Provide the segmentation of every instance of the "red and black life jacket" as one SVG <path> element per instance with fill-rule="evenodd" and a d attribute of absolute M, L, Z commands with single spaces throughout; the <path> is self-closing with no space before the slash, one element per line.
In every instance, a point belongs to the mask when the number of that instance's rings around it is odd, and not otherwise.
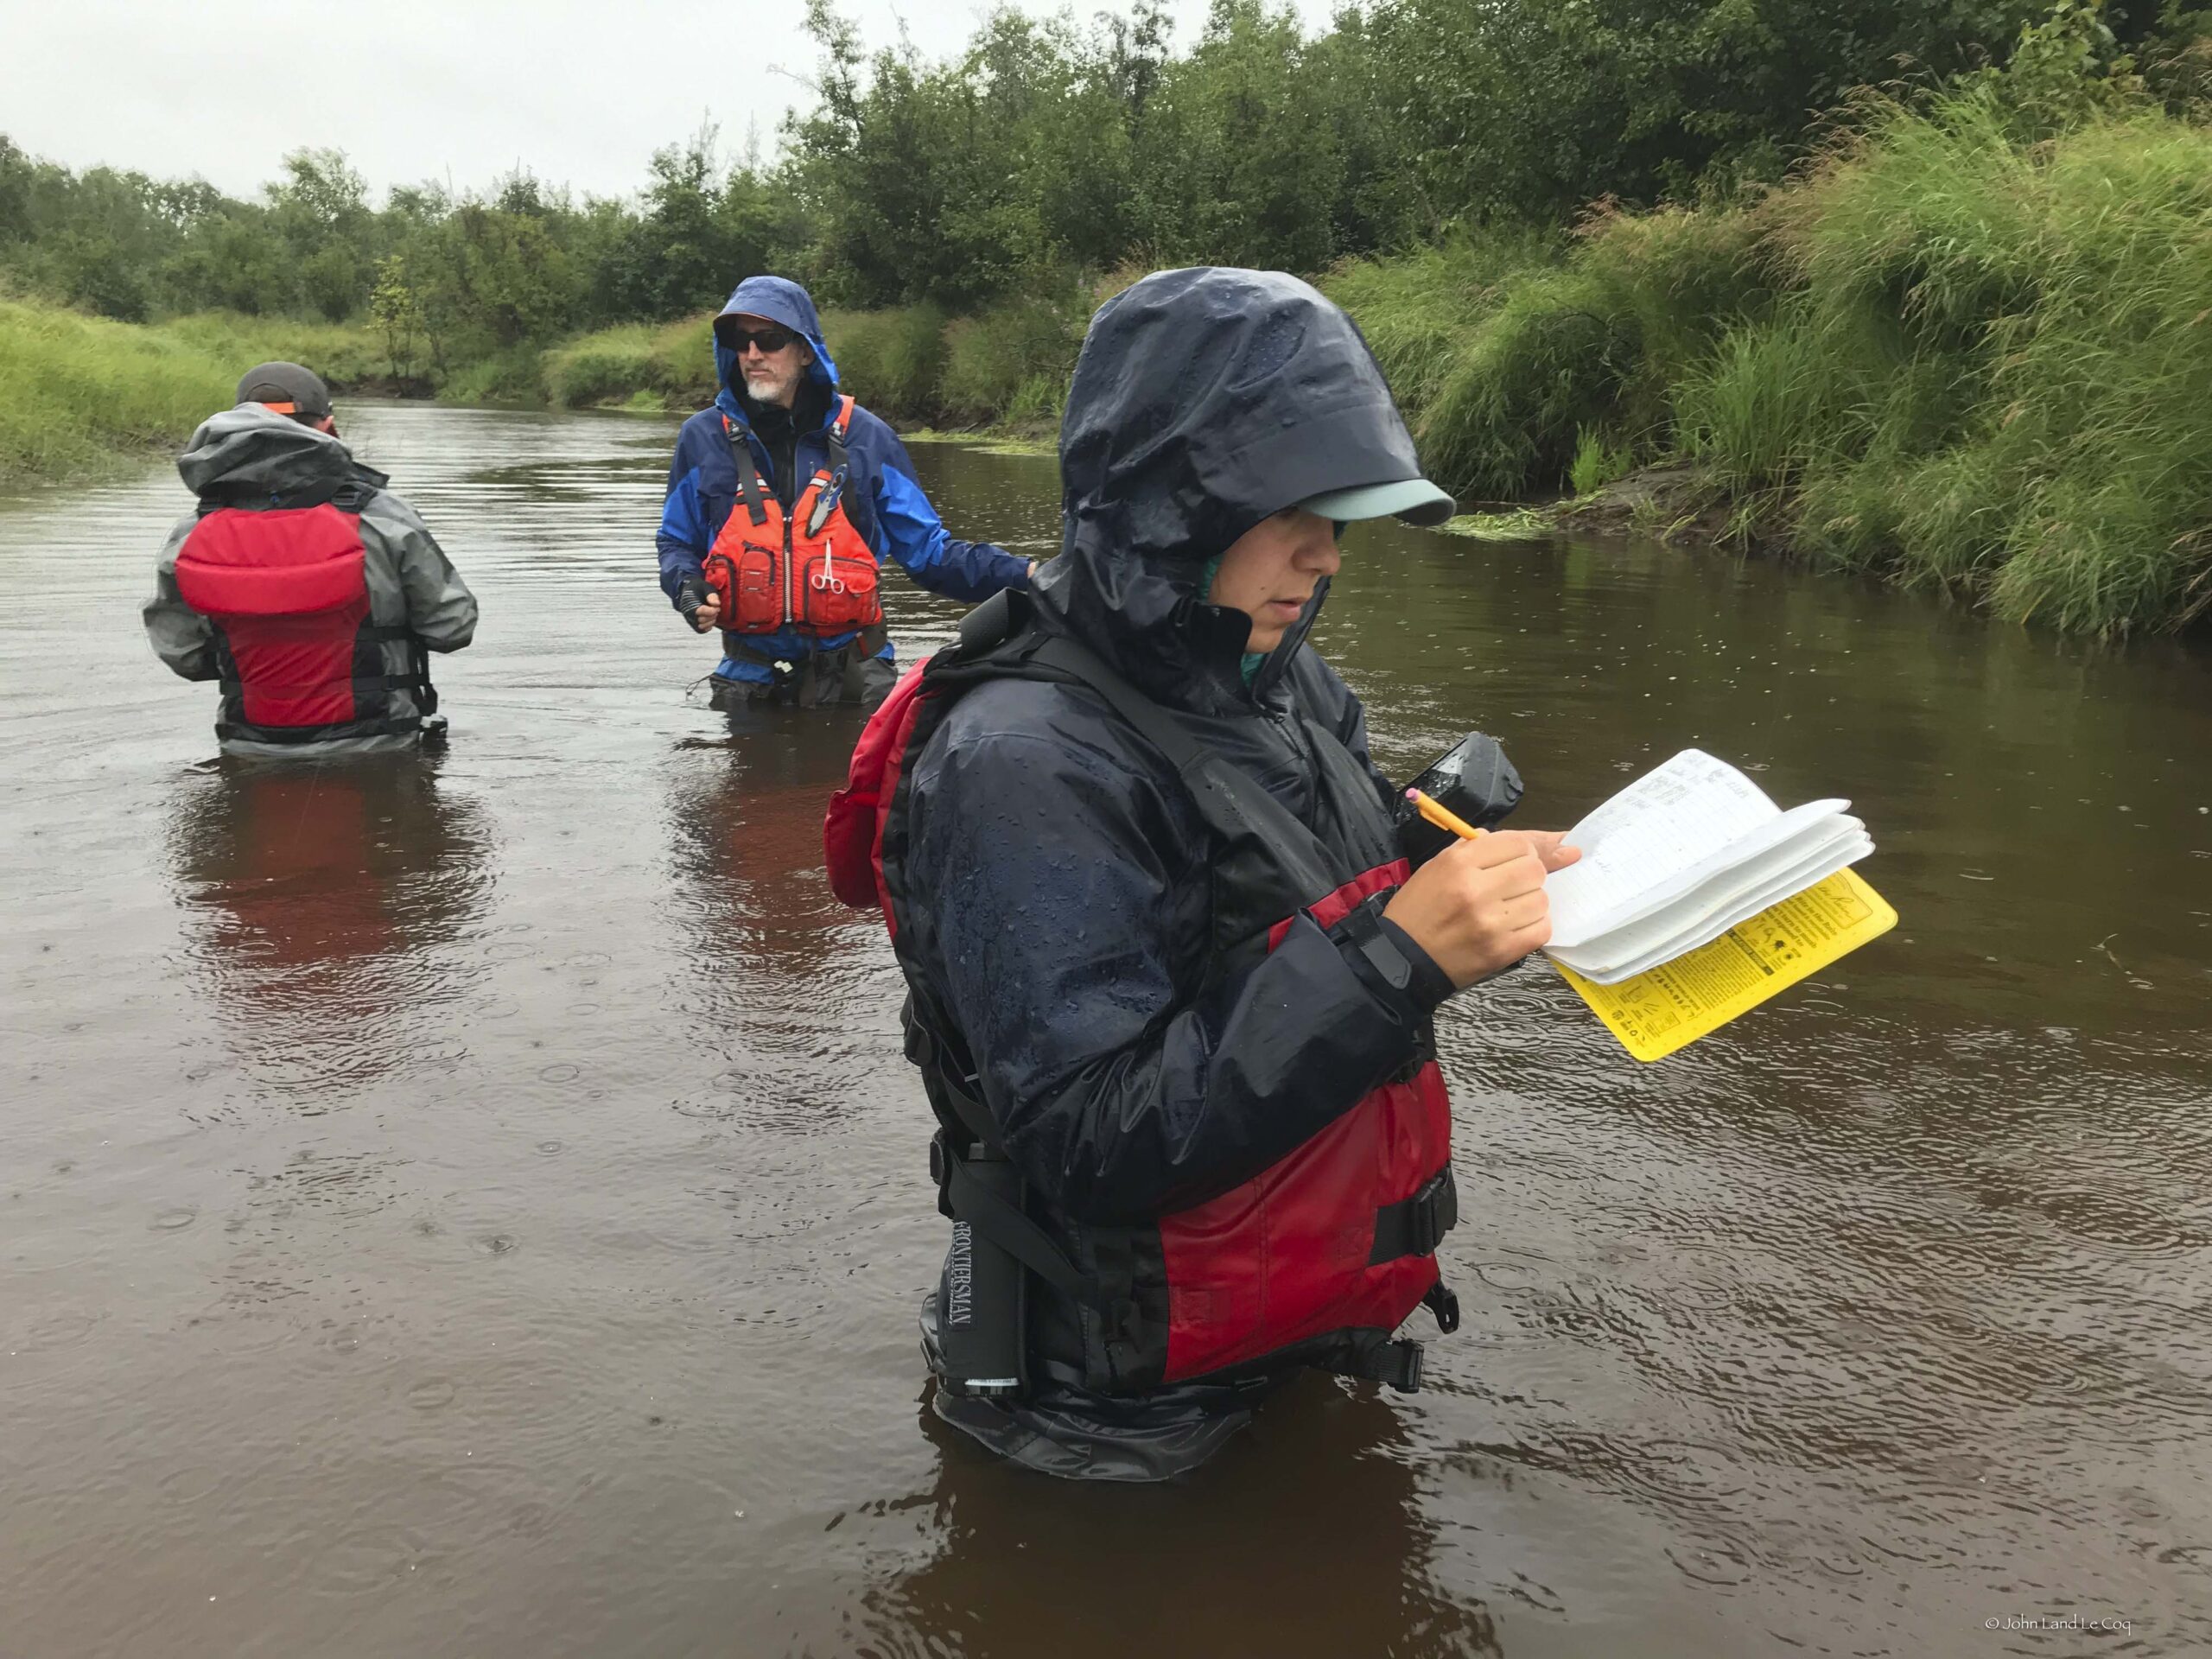
<path fill-rule="evenodd" d="M 829 468 L 817 468 L 786 512 L 755 466 L 745 437 L 728 415 L 721 416 L 739 480 L 739 497 L 702 564 L 704 584 L 721 599 L 720 627 L 740 635 L 769 633 L 793 625 L 819 636 L 851 632 L 881 623 L 878 564 L 873 550 L 846 513 L 843 501 L 850 470 L 846 442 L 855 400 L 841 395 L 827 435 Z"/>
<path fill-rule="evenodd" d="M 1055 1216 L 1007 1215 L 963 1174 L 962 1146 L 995 1138 L 972 1060 L 918 964 L 899 949 L 909 986 L 907 1055 L 919 1065 L 942 1129 L 931 1158 L 944 1211 L 1003 1246 L 1058 1294 L 1062 1316 L 1036 1322 L 1047 1371 L 1097 1393 L 1132 1393 L 1182 1381 L 1233 1382 L 1306 1363 L 1414 1388 L 1420 1379 L 1420 1344 L 1389 1339 L 1415 1308 L 1427 1304 L 1446 1332 L 1457 1325 L 1457 1302 L 1440 1283 L 1433 1249 L 1457 1218 L 1446 1091 L 1429 1041 L 1410 1065 L 1268 1168 L 1223 1195 L 1135 1226 L 1096 1226 Z M 1255 781 L 1208 753 L 1175 720 L 1073 640 L 1012 625 L 1020 598 L 1006 594 L 970 615 L 958 647 L 916 666 L 872 717 L 824 826 L 832 887 L 848 905 L 880 908 L 897 948 L 910 896 L 906 887 L 907 770 L 958 698 L 978 683 L 1001 677 L 1082 683 L 1097 692 L 1174 765 L 1210 829 L 1213 931 L 1209 976 L 1228 975 L 1277 944 L 1301 910 L 1325 928 L 1409 874 L 1364 766 L 1331 734 L 1310 725 L 1325 813 L 1360 828 L 1350 847 L 1332 849 Z"/>
<path fill-rule="evenodd" d="M 436 706 L 421 643 L 405 628 L 373 624 L 359 514 L 330 503 L 297 508 L 248 509 L 207 503 L 175 562 L 179 592 L 185 603 L 213 622 L 224 700 L 218 737 L 283 745 L 414 731 Z M 388 672 L 386 645 L 404 641 L 407 664 L 400 673 Z M 392 692 L 403 688 L 412 695 L 412 709 L 397 707 Z"/>

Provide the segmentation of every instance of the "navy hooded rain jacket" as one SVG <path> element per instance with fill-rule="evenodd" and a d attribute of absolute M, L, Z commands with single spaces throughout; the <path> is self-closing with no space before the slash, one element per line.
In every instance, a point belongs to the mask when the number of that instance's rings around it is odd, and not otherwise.
<path fill-rule="evenodd" d="M 1301 912 L 1272 954 L 1225 977 L 1211 971 L 1211 836 L 1188 790 L 1163 756 L 1087 687 L 1006 679 L 964 695 L 910 765 L 907 891 L 915 897 L 900 940 L 965 1039 L 1002 1141 L 1048 1213 L 1081 1222 L 1130 1223 L 1206 1198 L 1252 1178 L 1328 1125 L 1413 1058 L 1451 982 L 1408 937 L 1389 929 L 1417 972 L 1402 988 L 1383 980 L 1341 925 L 1326 930 Z M 1339 835 L 1322 809 L 1306 721 L 1328 731 L 1370 769 L 1373 833 L 1390 835 L 1398 792 L 1370 760 L 1360 702 L 1306 641 L 1326 588 L 1249 679 L 1241 670 L 1249 619 L 1205 601 L 1211 562 L 1263 518 L 1318 493 L 1420 476 L 1414 448 L 1378 368 L 1349 318 L 1306 283 L 1279 273 L 1202 269 L 1155 274 L 1109 302 L 1091 322 L 1061 430 L 1065 550 L 1039 573 L 1033 602 L 1039 627 L 1073 635 L 1326 840 Z M 962 1419 L 963 1427 L 1022 1460 L 1065 1471 L 1150 1478 L 1197 1461 L 1214 1441 L 1192 1422 L 1216 1408 L 1204 1390 L 1170 1385 L 1136 1418 L 1057 1390 L 996 1429 Z M 1081 1440 L 1071 1470 L 1037 1444 Z"/>
<path fill-rule="evenodd" d="M 763 317 L 803 335 L 814 355 L 793 412 L 798 429 L 793 450 L 766 442 L 755 428 L 764 413 L 744 396 L 734 355 L 717 340 L 715 351 L 720 389 L 713 406 L 690 417 L 678 433 L 658 541 L 661 586 L 680 609 L 684 582 L 700 578 L 702 563 L 738 498 L 737 470 L 721 423 L 724 415 L 737 423 L 763 476 L 788 500 L 794 486 L 785 469 L 802 480 L 829 464 L 827 435 L 839 378 L 810 296 L 798 283 L 774 276 L 755 276 L 740 283 L 716 319 L 739 313 Z M 992 544 L 950 538 L 918 482 L 911 460 L 897 435 L 877 416 L 856 406 L 846 440 L 851 475 L 842 500 L 849 517 L 880 560 L 893 558 L 922 587 L 972 605 L 1007 588 L 1026 588 L 1027 563 Z M 791 626 L 770 634 L 724 635 L 726 655 L 716 677 L 752 685 L 771 683 L 768 667 L 735 655 L 739 641 L 753 652 L 797 662 L 817 649 L 838 650 L 856 637 L 850 633 L 820 638 Z M 888 643 L 879 655 L 888 662 L 894 655 Z"/>

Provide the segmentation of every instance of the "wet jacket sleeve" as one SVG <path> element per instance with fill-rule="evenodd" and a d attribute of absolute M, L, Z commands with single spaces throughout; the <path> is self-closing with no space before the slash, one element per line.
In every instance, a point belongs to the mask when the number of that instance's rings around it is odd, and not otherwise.
<path fill-rule="evenodd" d="M 158 558 L 155 596 L 142 607 L 143 620 L 156 653 L 178 676 L 195 682 L 219 678 L 213 624 L 182 601 L 175 575 L 175 558 L 197 521 L 197 515 L 188 515 L 174 527 Z"/>
<path fill-rule="evenodd" d="M 881 552 L 899 563 L 919 586 L 965 603 L 978 603 L 1004 588 L 1027 589 L 1028 562 L 992 543 L 957 541 L 949 535 L 915 477 L 911 460 L 898 439 L 887 434 L 887 455 L 875 471 L 874 504 Z"/>
<path fill-rule="evenodd" d="M 1414 1057 L 1427 1012 L 1419 991 L 1393 991 L 1342 927 L 1328 932 L 1301 914 L 1277 948 L 1240 976 L 1203 992 L 1184 985 L 1204 953 L 1205 872 L 1190 862 L 1198 838 L 1177 825 L 1162 787 L 1096 750 L 1029 734 L 998 734 L 926 757 L 916 785 L 924 800 L 908 863 L 913 901 L 930 915 L 929 967 L 978 1065 L 986 1101 L 1012 1157 L 1053 1205 L 1078 1220 L 1131 1222 L 1203 1200 L 1255 1175 L 1331 1122 Z"/>
<path fill-rule="evenodd" d="M 671 474 L 657 541 L 660 584 L 672 604 L 681 609 L 683 586 L 687 580 L 696 583 L 702 575 L 703 557 L 710 549 L 698 467 L 691 463 L 680 440 Z"/>
<path fill-rule="evenodd" d="M 380 534 L 389 551 L 405 604 L 406 625 L 431 652 L 452 652 L 470 645 L 478 620 L 477 601 L 417 512 L 399 497 L 380 491 L 363 510 L 363 522 Z"/>

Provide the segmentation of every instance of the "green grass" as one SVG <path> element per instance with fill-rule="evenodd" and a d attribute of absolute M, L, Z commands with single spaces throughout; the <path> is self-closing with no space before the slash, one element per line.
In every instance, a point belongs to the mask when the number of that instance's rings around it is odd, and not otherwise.
<path fill-rule="evenodd" d="M 232 406 L 238 374 L 273 353 L 219 357 L 166 331 L 115 322 L 40 303 L 0 300 L 0 484 L 10 486 L 109 470 L 180 442 L 212 413 Z"/>
<path fill-rule="evenodd" d="M 2212 133 L 2151 111 L 2097 119 L 2049 141 L 2025 143 L 1992 91 L 1977 87 L 1923 114 L 1897 111 L 1773 204 L 1770 237 L 1794 287 L 1783 318 L 1736 335 L 1677 391 L 1687 447 L 1732 488 L 1772 491 L 1797 518 L 1799 544 L 1830 561 L 1960 593 L 2011 619 L 2103 634 L 2183 626 L 2212 599 Z"/>
<path fill-rule="evenodd" d="M 717 388 L 712 350 L 711 312 L 664 325 L 624 325 L 587 335 L 543 353 L 540 378 L 546 400 L 563 407 L 609 406 L 696 410 L 711 401 Z"/>
<path fill-rule="evenodd" d="M 1331 278 L 1409 406 L 1429 470 L 1465 499 L 1522 499 L 1608 482 L 1635 462 L 1688 460 L 1732 507 L 1732 529 L 1835 565 L 1955 593 L 2005 618 L 2103 635 L 2183 626 L 2212 610 L 2212 130 L 2145 106 L 2106 111 L 2058 135 L 2029 130 L 1996 84 L 1983 79 L 1920 109 L 1888 107 L 1792 182 L 1749 205 L 1598 218 L 1562 252 L 1536 251 L 1485 287 L 1456 279 L 1442 251 L 1350 267 Z"/>
<path fill-rule="evenodd" d="M 945 330 L 945 362 L 936 398 L 936 412 L 941 418 L 964 424 L 1004 424 L 1031 428 L 1058 423 L 1090 313 L 1076 296 L 1054 299 L 1018 298 L 950 323 Z"/>
<path fill-rule="evenodd" d="M 257 363 L 274 359 L 297 362 L 315 371 L 336 391 L 390 378 L 391 367 L 381 334 L 368 325 L 298 321 L 286 319 L 256 317 L 232 312 L 207 312 L 184 315 L 155 326 L 153 331 L 224 363 L 237 362 L 232 378 Z"/>
<path fill-rule="evenodd" d="M 940 409 L 942 381 L 948 359 L 945 313 L 934 306 L 921 305 L 870 312 L 829 312 L 823 316 L 823 337 L 838 365 L 843 389 L 880 415 L 895 422 L 931 420 Z"/>

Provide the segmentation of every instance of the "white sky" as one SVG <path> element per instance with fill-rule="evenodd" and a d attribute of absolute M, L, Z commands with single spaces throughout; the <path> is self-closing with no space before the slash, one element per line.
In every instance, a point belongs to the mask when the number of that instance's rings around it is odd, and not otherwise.
<path fill-rule="evenodd" d="M 653 149 L 695 133 L 704 118 L 718 122 L 725 153 L 741 153 L 751 125 L 766 154 L 785 109 L 811 95 L 776 67 L 811 77 L 817 56 L 803 31 L 804 0 L 628 0 L 620 5 L 578 0 L 0 0 L 0 130 L 29 153 L 78 168 L 102 162 L 165 177 L 200 176 L 229 193 L 245 196 L 277 175 L 282 155 L 302 145 L 344 149 L 379 201 L 391 185 L 449 176 L 457 188 L 481 188 L 520 162 L 547 181 L 605 195 L 639 188 Z M 963 45 L 987 9 L 967 0 L 842 0 L 869 50 L 894 42 L 899 16 L 925 56 L 946 56 Z M 1196 38 L 1207 0 L 1170 0 L 1179 47 Z M 1326 25 L 1335 0 L 1289 0 L 1310 31 Z M 1076 16 L 1127 9 L 1119 0 L 1077 0 Z M 1020 9 L 1043 16 L 1062 10 L 1058 0 L 1023 0 Z"/>

